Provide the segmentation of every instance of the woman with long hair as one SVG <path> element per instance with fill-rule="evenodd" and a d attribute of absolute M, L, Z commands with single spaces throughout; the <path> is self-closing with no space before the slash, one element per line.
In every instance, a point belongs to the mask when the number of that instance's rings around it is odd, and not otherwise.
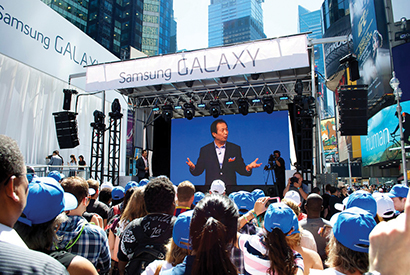
<path fill-rule="evenodd" d="M 192 241 L 192 253 L 186 257 L 182 263 L 176 266 L 171 270 L 164 271 L 160 274 L 184 274 L 207 275 L 216 275 L 237 274 L 237 269 L 231 261 L 228 246 L 235 242 L 237 233 L 238 211 L 234 203 L 226 196 L 215 194 L 210 194 L 200 201 L 195 208 L 191 222 L 190 231 L 190 237 Z"/>
<path fill-rule="evenodd" d="M 283 203 L 272 203 L 268 208 L 264 217 L 264 229 L 262 233 L 254 235 L 239 234 L 237 246 L 244 252 L 244 261 L 246 274 L 257 274 L 299 275 L 303 274 L 304 270 L 303 260 L 301 255 L 290 247 L 287 242 L 286 237 L 298 233 L 298 221 L 296 216 L 292 209 Z"/>
<path fill-rule="evenodd" d="M 75 155 L 70 155 L 70 159 L 69 166 L 77 166 L 77 161 Z M 69 171 L 69 177 L 76 176 L 77 172 L 77 168 L 70 168 Z"/>

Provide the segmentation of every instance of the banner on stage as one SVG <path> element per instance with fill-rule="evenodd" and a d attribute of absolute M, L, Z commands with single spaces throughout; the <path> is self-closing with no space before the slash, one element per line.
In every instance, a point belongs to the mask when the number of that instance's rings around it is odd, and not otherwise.
<path fill-rule="evenodd" d="M 307 48 L 307 35 L 297 35 L 285 37 L 275 39 L 263 40 L 233 45 L 172 54 L 167 55 L 142 58 L 87 67 L 86 91 L 90 91 L 139 87 L 187 81 L 199 79 L 207 79 L 247 74 L 252 74 L 300 68 L 309 66 L 309 60 Z"/>

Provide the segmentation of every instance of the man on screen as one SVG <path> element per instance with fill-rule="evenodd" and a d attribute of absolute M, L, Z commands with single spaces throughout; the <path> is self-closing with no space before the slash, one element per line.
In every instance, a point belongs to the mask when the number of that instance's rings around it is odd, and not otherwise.
<path fill-rule="evenodd" d="M 198 176 L 202 174 L 204 170 L 206 170 L 205 181 L 205 185 L 210 185 L 214 180 L 219 179 L 226 183 L 228 185 L 236 185 L 236 173 L 245 176 L 251 176 L 253 168 L 261 167 L 262 163 L 258 164 L 258 157 L 251 163 L 246 166 L 241 154 L 241 147 L 233 143 L 227 142 L 228 134 L 228 127 L 226 122 L 221 119 L 217 119 L 211 125 L 211 133 L 214 139 L 214 141 L 202 147 L 196 164 L 194 164 L 188 157 L 186 162 L 192 175 L 194 176 Z"/>

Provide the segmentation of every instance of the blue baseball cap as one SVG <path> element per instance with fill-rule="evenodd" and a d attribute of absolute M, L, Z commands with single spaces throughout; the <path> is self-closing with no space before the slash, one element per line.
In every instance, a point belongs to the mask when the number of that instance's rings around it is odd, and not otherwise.
<path fill-rule="evenodd" d="M 254 189 L 251 193 L 255 201 L 256 202 L 259 198 L 264 197 L 265 197 L 265 194 L 263 190 L 259 189 Z"/>
<path fill-rule="evenodd" d="M 126 185 L 124 189 L 125 189 L 125 192 L 129 189 L 133 187 L 139 187 L 138 183 L 135 181 L 129 181 Z"/>
<path fill-rule="evenodd" d="M 365 190 L 360 190 L 351 194 L 348 198 L 349 198 L 346 205 L 346 209 L 348 209 L 352 207 L 357 207 L 367 211 L 368 212 L 374 216 L 372 217 L 376 216 L 377 212 L 377 205 L 376 201 L 370 192 L 364 191 Z"/>
<path fill-rule="evenodd" d="M 49 177 L 54 178 L 57 182 L 61 181 L 62 177 L 61 178 L 61 173 L 55 170 L 54 171 L 50 171 L 48 175 L 46 176 Z"/>
<path fill-rule="evenodd" d="M 124 187 L 120 186 L 116 186 L 112 189 L 111 196 L 112 194 L 112 199 L 115 200 L 119 200 L 123 198 L 124 198 L 125 192 L 125 191 Z"/>
<path fill-rule="evenodd" d="M 388 194 L 390 198 L 398 197 L 403 198 L 407 198 L 408 193 L 410 188 L 405 185 L 397 184 L 395 185 L 394 185 Z"/>
<path fill-rule="evenodd" d="M 204 193 L 203 193 L 199 191 L 198 191 L 194 194 L 194 198 L 193 205 L 195 205 L 201 200 L 205 197 Z"/>
<path fill-rule="evenodd" d="M 140 180 L 139 185 L 140 187 L 144 186 L 148 184 L 149 180 L 144 178 L 145 179 L 142 179 Z"/>
<path fill-rule="evenodd" d="M 255 201 L 251 193 L 249 192 L 238 192 L 233 198 L 233 200 L 236 205 L 237 206 L 240 213 L 243 214 L 254 208 Z"/>
<path fill-rule="evenodd" d="M 376 223 L 371 213 L 367 212 L 367 211 L 357 207 L 351 207 L 339 213 L 336 221 L 333 227 L 333 234 L 336 239 L 343 245 L 348 248 L 355 251 L 368 253 L 369 247 L 369 235 L 370 233 L 376 225 Z"/>
<path fill-rule="evenodd" d="M 272 232 L 273 229 L 277 228 L 281 229 L 282 232 L 287 235 L 292 235 L 296 233 L 300 233 L 299 228 L 299 224 L 296 215 L 290 207 L 283 203 L 279 202 L 270 204 L 265 214 L 264 219 L 264 227 L 268 232 Z M 294 230 L 291 232 L 289 231 Z"/>
<path fill-rule="evenodd" d="M 190 210 L 185 212 L 184 212 L 179 215 L 176 220 L 173 227 L 173 239 L 176 245 L 181 248 L 187 249 L 191 249 L 192 247 L 192 243 L 190 237 L 190 224 L 194 210 Z"/>
<path fill-rule="evenodd" d="M 233 201 L 234 201 L 234 198 L 237 194 L 237 192 L 233 192 L 229 194 L 228 197 L 229 198 Z"/>
<path fill-rule="evenodd" d="M 19 222 L 20 221 L 31 226 L 33 224 L 41 224 L 52 220 L 62 212 L 72 210 L 77 208 L 78 204 L 76 197 L 72 194 L 64 191 L 60 184 L 52 177 L 40 177 L 33 179 L 29 186 L 26 208 L 22 211 L 26 218 L 19 217 Z"/>

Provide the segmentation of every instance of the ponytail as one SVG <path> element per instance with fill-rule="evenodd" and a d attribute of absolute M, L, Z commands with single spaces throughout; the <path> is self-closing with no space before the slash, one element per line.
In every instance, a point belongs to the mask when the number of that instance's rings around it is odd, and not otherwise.
<path fill-rule="evenodd" d="M 237 274 L 237 270 L 230 260 L 230 257 L 227 250 L 228 243 L 226 243 L 226 226 L 219 221 L 212 217 L 209 217 L 203 226 L 197 240 L 198 240 L 199 245 L 196 251 L 196 259 L 193 266 L 192 274 Z"/>
<path fill-rule="evenodd" d="M 265 245 L 271 265 L 267 272 L 270 274 L 292 275 L 296 273 L 295 257 L 293 251 L 287 243 L 285 234 L 278 228 L 273 228 L 272 232 L 268 232 L 265 236 Z"/>

